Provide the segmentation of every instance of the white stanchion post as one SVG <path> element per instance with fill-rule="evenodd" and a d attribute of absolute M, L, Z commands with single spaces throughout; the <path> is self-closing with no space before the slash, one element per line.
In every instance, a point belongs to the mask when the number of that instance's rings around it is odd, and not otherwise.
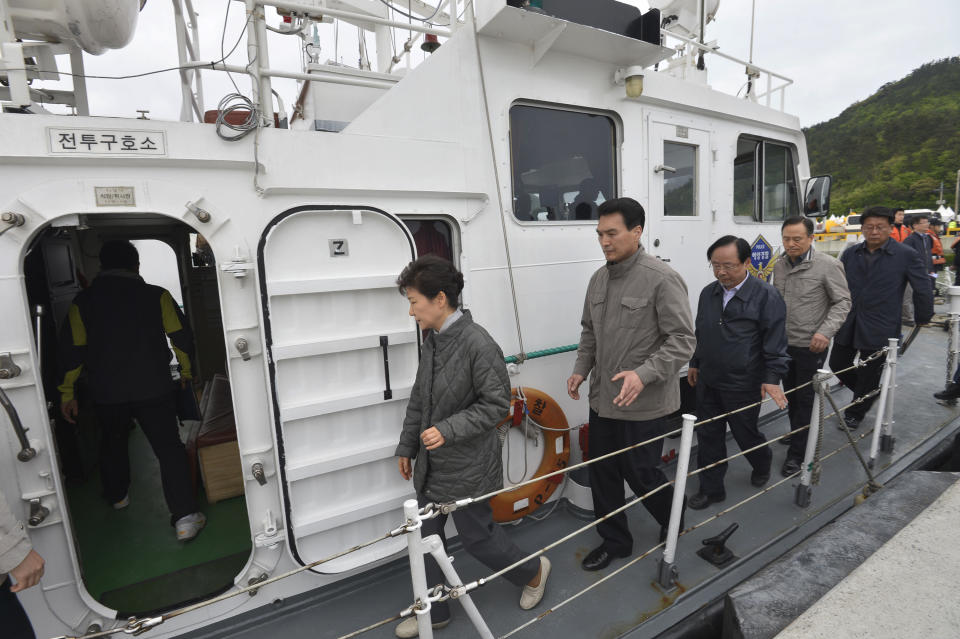
<path fill-rule="evenodd" d="M 882 408 L 884 416 L 880 441 L 880 451 L 889 454 L 894 452 L 895 439 L 892 432 L 894 422 L 894 406 L 896 383 L 896 368 L 898 356 L 898 340 L 891 338 L 888 342 L 888 352 L 886 365 L 889 369 L 886 403 Z"/>
<path fill-rule="evenodd" d="M 890 381 L 892 372 L 891 361 L 895 362 L 898 350 L 898 340 L 891 338 L 890 343 L 894 345 L 888 349 L 880 384 L 880 393 L 877 412 L 874 427 L 872 434 L 870 450 L 870 457 L 868 461 L 868 467 L 872 469 L 876 459 L 881 449 L 881 443 L 884 425 L 885 413 L 888 404 L 887 398 L 891 391 L 891 385 Z"/>
<path fill-rule="evenodd" d="M 949 318 L 949 344 L 946 369 L 945 389 L 949 386 L 952 382 L 958 364 L 957 357 L 960 346 L 960 313 L 951 311 Z M 960 302 L 960 297 L 951 297 L 951 305 L 956 301 Z M 951 287 L 951 291 L 956 288 L 960 293 L 960 287 Z M 955 404 L 955 399 L 950 401 Z"/>
<path fill-rule="evenodd" d="M 684 507 L 686 481 L 689 468 L 689 460 L 691 452 L 694 426 L 697 417 L 684 413 L 681 434 L 680 449 L 678 453 L 671 513 L 665 543 L 664 554 L 659 564 L 658 575 L 658 581 L 661 587 L 668 589 L 675 587 L 678 573 L 675 563 L 675 557 L 678 539 Z"/>
<path fill-rule="evenodd" d="M 462 587 L 462 582 L 454 568 L 450 559 L 447 555 L 439 535 L 429 535 L 423 542 L 425 549 L 429 551 L 440 567 L 448 584 L 454 588 Z M 454 597 L 462 606 L 482 639 L 495 639 L 476 606 L 468 594 L 464 593 Z"/>
<path fill-rule="evenodd" d="M 824 385 L 832 374 L 829 370 L 819 369 L 813 378 L 813 384 L 814 396 L 809 427 L 807 433 L 807 439 L 804 457 L 801 467 L 800 482 L 796 487 L 795 498 L 795 504 L 805 509 L 810 503 L 812 492 L 812 468 L 817 446 L 823 427 L 820 417 L 821 413 L 821 397 Z"/>
<path fill-rule="evenodd" d="M 415 611 L 420 639 L 433 639 L 430 609 L 431 605 L 428 599 L 428 589 L 426 578 L 424 555 L 424 548 L 421 533 L 421 529 L 419 525 L 407 532 L 407 537 L 413 592 L 415 600 L 420 606 Z M 411 499 L 404 502 L 404 515 L 408 524 L 419 523 L 419 508 L 417 500 Z"/>

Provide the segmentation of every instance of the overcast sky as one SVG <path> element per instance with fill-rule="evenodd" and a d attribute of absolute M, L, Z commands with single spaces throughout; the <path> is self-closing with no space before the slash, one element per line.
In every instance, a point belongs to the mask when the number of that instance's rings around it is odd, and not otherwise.
<path fill-rule="evenodd" d="M 913 3 L 891 0 L 757 0 L 753 63 L 792 78 L 795 84 L 787 90 L 786 108 L 807 126 L 832 118 L 854 102 L 866 98 L 886 82 L 895 81 L 925 62 L 960 54 L 960 0 L 925 0 Z M 98 56 L 84 56 L 87 74 L 118 75 L 141 72 L 177 65 L 174 25 L 170 1 L 148 0 L 132 43 L 123 49 Z M 130 81 L 89 80 L 91 111 L 97 115 L 136 116 L 136 109 L 148 109 L 153 119 L 178 119 L 180 106 L 178 74 L 173 72 Z M 225 37 L 227 51 L 234 45 L 243 27 L 243 4 L 226 0 L 193 0 L 200 15 L 202 59 L 219 59 L 226 6 L 232 4 Z M 721 0 L 716 22 L 707 26 L 707 41 L 715 40 L 723 52 L 745 59 L 749 56 L 751 0 Z M 357 65 L 357 28 L 341 25 L 335 49 L 331 26 L 321 26 L 321 63 L 335 58 L 352 67 Z M 741 66 L 708 55 L 707 62 L 712 86 L 735 94 L 746 82 Z M 270 34 L 271 67 L 299 71 L 301 54 L 299 38 Z M 205 108 L 214 109 L 220 98 L 234 89 L 223 73 L 204 72 Z M 298 90 L 293 80 L 274 80 L 288 112 Z M 243 41 L 229 61 L 244 65 L 246 53 Z M 249 92 L 249 81 L 235 76 L 240 89 Z M 266 9 L 269 23 L 279 22 L 273 9 Z M 631 4 L 646 10 L 646 0 L 630 0 Z M 398 48 L 407 35 L 403 31 L 397 34 Z M 414 63 L 424 56 L 415 46 Z M 371 58 L 375 55 L 370 37 Z"/>

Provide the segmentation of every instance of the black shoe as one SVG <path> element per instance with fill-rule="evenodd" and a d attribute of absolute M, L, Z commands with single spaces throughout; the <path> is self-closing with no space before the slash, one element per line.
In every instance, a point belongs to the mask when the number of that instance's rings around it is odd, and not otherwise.
<path fill-rule="evenodd" d="M 757 471 L 753 471 L 751 475 L 751 484 L 755 487 L 762 487 L 769 481 L 770 477 L 769 469 L 764 472 Z"/>
<path fill-rule="evenodd" d="M 845 415 L 843 422 L 848 430 L 856 430 L 859 426 L 863 418 L 858 418 L 854 416 L 850 415 Z M 838 425 L 839 430 L 844 430 L 843 425 Z"/>
<path fill-rule="evenodd" d="M 788 435 L 788 436 L 782 438 L 778 440 L 780 444 L 787 445 L 791 443 L 792 439 L 792 435 Z"/>
<path fill-rule="evenodd" d="M 801 460 L 787 458 L 784 463 L 781 469 L 781 474 L 785 477 L 791 476 L 801 470 Z"/>
<path fill-rule="evenodd" d="M 590 552 L 582 561 L 581 566 L 585 571 L 598 571 L 608 566 L 614 558 L 627 557 L 631 553 L 621 554 L 617 554 L 611 553 L 603 544 Z"/>
<path fill-rule="evenodd" d="M 943 400 L 951 400 L 960 398 L 960 384 L 952 382 L 950 382 L 944 390 L 933 394 L 936 399 Z"/>
<path fill-rule="evenodd" d="M 701 510 L 713 503 L 718 503 L 724 501 L 726 498 L 725 492 L 720 492 L 722 493 L 712 494 L 698 493 L 688 499 L 688 507 L 695 510 Z"/>

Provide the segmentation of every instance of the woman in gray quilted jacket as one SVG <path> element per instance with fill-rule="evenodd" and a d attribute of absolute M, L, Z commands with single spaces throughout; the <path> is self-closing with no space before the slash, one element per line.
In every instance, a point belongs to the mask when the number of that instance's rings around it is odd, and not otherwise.
<path fill-rule="evenodd" d="M 482 327 L 472 321 L 470 312 L 458 309 L 464 276 L 448 261 L 428 254 L 407 265 L 396 282 L 411 304 L 409 312 L 422 330 L 427 331 L 396 454 L 400 473 L 406 481 L 412 477 L 420 505 L 478 496 L 503 487 L 501 445 L 496 430 L 497 424 L 510 413 L 510 384 L 500 347 Z M 488 501 L 455 510 L 452 515 L 465 550 L 495 572 L 521 560 L 526 556 L 494 521 Z M 530 559 L 503 576 L 522 589 L 520 608 L 531 609 L 541 601 L 550 569 L 548 558 Z M 446 601 L 431 606 L 432 627 L 441 628 L 449 624 L 450 610 Z M 444 542 L 445 514 L 423 522 L 422 535 L 438 534 Z M 428 586 L 445 582 L 439 567 L 429 555 L 426 562 Z M 411 616 L 396 628 L 397 637 L 417 637 L 417 620 Z"/>

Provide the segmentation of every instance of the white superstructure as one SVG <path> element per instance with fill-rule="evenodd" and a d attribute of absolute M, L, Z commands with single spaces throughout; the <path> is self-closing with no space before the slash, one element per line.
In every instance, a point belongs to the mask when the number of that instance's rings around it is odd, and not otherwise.
<path fill-rule="evenodd" d="M 781 220 L 800 211 L 809 162 L 798 119 L 782 110 L 783 85 L 744 99 L 714 91 L 693 67 L 696 43 L 666 40 L 678 50 L 492 0 L 445 2 L 435 22 L 461 18 L 447 27 L 412 22 L 413 32 L 438 35 L 442 44 L 426 61 L 401 76 L 388 45 L 391 28 L 402 26 L 375 0 L 322 0 L 267 3 L 295 13 L 289 30 L 341 20 L 374 34 L 379 49 L 362 70 L 310 61 L 305 69 L 270 69 L 262 2 L 248 1 L 249 67 L 199 60 L 191 2 L 177 0 L 177 32 L 184 70 L 183 123 L 87 116 L 82 78 L 53 101 L 74 105 L 80 116 L 44 114 L 42 83 L 54 55 L 70 54 L 77 73 L 80 51 L 123 45 L 124 38 L 17 44 L 13 31 L 4 32 L 0 96 L 10 112 L 0 115 L 0 211 L 0 299 L 5 307 L 0 353 L 8 353 L 21 372 L 0 382 L 18 411 L 37 456 L 21 463 L 13 430 L 0 425 L 0 488 L 23 515 L 35 498 L 51 513 L 29 533 L 48 566 L 41 587 L 21 595 L 41 637 L 112 627 L 117 613 L 92 598 L 84 586 L 46 406 L 59 400 L 44 391 L 24 264 L 28 251 L 59 245 L 68 260 L 64 277 L 49 284 L 52 314 L 62 314 L 80 285 L 75 272 L 95 273 L 91 250 L 80 238 L 162 238 L 177 250 L 184 287 L 206 290 L 184 300 L 192 323 L 212 313 L 222 322 L 221 354 L 230 380 L 253 548 L 235 584 L 284 572 L 393 529 L 412 490 L 397 474 L 393 451 L 418 359 L 418 334 L 393 281 L 421 245 L 447 249 L 466 277 L 465 304 L 509 355 L 577 343 L 586 280 L 602 264 L 593 218 L 577 219 L 577 205 L 626 195 L 638 199 L 648 212 L 643 246 L 675 267 L 686 281 L 692 303 L 710 279 L 704 249 L 720 235 L 735 234 L 754 242 L 760 271 L 775 257 Z M 252 133 L 234 142 L 217 137 L 218 125 L 196 122 L 205 109 L 199 77 L 200 68 L 251 73 L 257 92 L 250 97 L 261 113 L 272 113 L 271 77 L 308 80 L 288 129 L 276 128 L 272 117 L 252 118 Z M 399 551 L 403 539 L 388 541 L 271 586 L 256 597 L 241 596 L 170 621 L 150 634 L 171 637 L 362 571 Z M 573 352 L 513 365 L 513 384 L 542 389 L 560 403 L 572 425 L 586 421 L 586 405 L 568 399 L 564 390 Z M 189 263 L 189 235 L 202 234 L 215 257 L 215 278 L 204 280 Z M 17 30 L 27 14 L 15 0 L 0 0 Z M 56 39 L 57 29 L 30 29 L 23 35 Z M 415 14 L 429 17 L 435 7 L 414 1 Z M 687 79 L 671 59 L 686 60 Z M 264 469 L 264 484 L 253 473 L 257 463 Z M 64 3 L 67 15 L 83 3 Z"/>

